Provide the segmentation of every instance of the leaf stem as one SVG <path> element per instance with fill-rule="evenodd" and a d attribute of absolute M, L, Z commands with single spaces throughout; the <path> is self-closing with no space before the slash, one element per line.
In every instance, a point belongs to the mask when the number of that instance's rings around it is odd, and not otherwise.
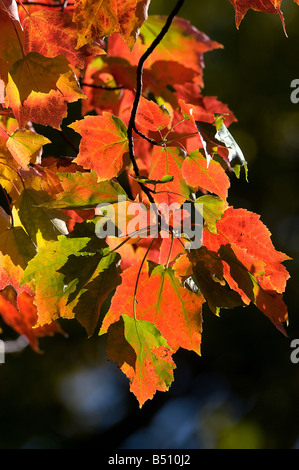
<path fill-rule="evenodd" d="M 134 293 L 133 298 L 133 312 L 134 320 L 137 321 L 136 312 L 136 303 L 138 303 L 137 299 L 136 298 L 139 280 L 142 268 L 148 254 L 158 234 L 158 231 L 153 238 L 143 258 L 139 268 L 137 277 L 135 285 Z"/>
<path fill-rule="evenodd" d="M 166 271 L 168 269 L 169 265 L 172 252 L 174 241 L 173 233 L 171 231 L 171 243 L 170 247 L 167 261 L 165 267 Z"/>
<path fill-rule="evenodd" d="M 20 0 L 17 2 L 20 4 L 27 15 L 30 16 L 30 14 L 26 7 L 25 7 L 23 2 Z"/>
<path fill-rule="evenodd" d="M 173 131 L 175 127 L 182 123 L 187 119 L 185 118 L 182 119 L 172 126 L 173 127 L 169 130 L 168 131 L 165 136 L 164 136 L 162 140 L 165 141 L 167 141 L 167 138 L 169 134 Z"/>

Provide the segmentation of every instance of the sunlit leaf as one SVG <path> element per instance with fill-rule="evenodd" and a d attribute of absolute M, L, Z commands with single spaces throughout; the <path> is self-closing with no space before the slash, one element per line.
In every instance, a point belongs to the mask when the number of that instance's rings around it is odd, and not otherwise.
<path fill-rule="evenodd" d="M 82 120 L 68 125 L 82 136 L 80 144 L 79 154 L 75 160 L 77 164 L 82 165 L 84 168 L 94 170 L 98 177 L 98 181 L 105 181 L 117 176 L 121 173 L 128 161 L 128 147 L 127 130 L 121 119 L 114 116 L 109 113 L 103 113 L 103 116 L 87 116 Z"/>
<path fill-rule="evenodd" d="M 93 208 L 102 203 L 112 203 L 117 202 L 119 197 L 122 196 L 126 197 L 126 194 L 122 187 L 117 182 L 110 180 L 98 182 L 96 173 L 92 171 L 89 173 L 83 173 L 79 172 L 73 173 L 62 173 L 58 174 L 61 187 L 61 192 L 58 193 L 52 201 L 43 204 L 44 207 L 62 209 L 82 209 Z"/>
<path fill-rule="evenodd" d="M 201 309 L 204 299 L 181 286 L 171 267 L 166 270 L 164 266 L 156 265 L 150 274 L 146 266 L 142 269 L 139 278 L 138 277 L 139 264 L 137 263 L 122 273 L 122 283 L 117 289 L 112 301 L 111 306 L 102 324 L 101 333 L 105 333 L 111 324 L 119 320 L 120 316 L 124 314 L 134 318 L 134 307 L 137 320 L 149 321 L 154 324 L 166 340 L 170 348 L 175 351 L 180 347 L 200 353 L 201 335 Z M 136 301 L 134 297 L 134 291 L 138 279 L 138 287 Z"/>
<path fill-rule="evenodd" d="M 72 15 L 68 12 L 40 10 L 33 13 L 25 18 L 23 23 L 24 33 L 24 41 L 25 53 L 33 52 L 37 52 L 46 57 L 53 58 L 61 54 L 64 55 L 73 67 L 84 68 L 86 59 L 89 55 L 98 54 L 96 55 L 105 54 L 104 50 L 98 45 L 86 46 L 76 50 L 77 36 L 77 27 L 72 21 Z"/>
<path fill-rule="evenodd" d="M 182 174 L 187 184 L 196 190 L 200 189 L 208 191 L 217 195 L 225 201 L 228 195 L 228 190 L 230 186 L 230 181 L 225 171 L 217 161 L 211 160 L 208 166 L 208 159 L 199 151 L 193 151 L 187 156 L 182 165 Z"/>
<path fill-rule="evenodd" d="M 136 123 L 141 126 L 152 131 L 156 131 L 161 130 L 169 125 L 170 121 L 170 116 L 166 108 L 162 106 L 158 106 L 155 102 L 148 100 L 141 96 L 136 117 Z"/>
<path fill-rule="evenodd" d="M 21 167 L 26 169 L 31 161 L 31 157 L 40 151 L 42 147 L 48 143 L 52 143 L 49 139 L 43 136 L 29 130 L 17 130 L 12 134 L 10 135 L 7 141 L 7 147 L 17 162 Z M 35 164 L 35 161 L 31 162 Z"/>
<path fill-rule="evenodd" d="M 78 38 L 77 49 L 95 40 L 109 36 L 117 31 L 132 50 L 134 46 L 139 29 L 147 17 L 147 12 L 150 0 L 100 0 L 97 2 L 90 0 L 76 0 L 73 21 L 77 24 L 78 30 Z"/>

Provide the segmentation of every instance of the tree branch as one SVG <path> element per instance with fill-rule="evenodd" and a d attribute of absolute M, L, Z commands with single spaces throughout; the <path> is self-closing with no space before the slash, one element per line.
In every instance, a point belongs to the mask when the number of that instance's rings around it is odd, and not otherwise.
<path fill-rule="evenodd" d="M 175 16 L 177 15 L 185 0 L 178 0 L 176 5 L 168 17 L 164 26 L 161 31 L 146 51 L 141 57 L 138 64 L 137 69 L 136 78 L 137 76 L 136 92 L 134 101 L 127 132 L 129 143 L 129 152 L 130 158 L 132 162 L 134 170 L 136 176 L 140 176 L 139 168 L 136 159 L 134 151 L 134 147 L 133 130 L 137 131 L 136 130 L 135 121 L 139 103 L 142 92 L 143 84 L 142 80 L 143 68 L 145 61 L 159 44 L 164 37 L 168 31 L 172 23 Z M 150 202 L 154 203 L 154 200 L 150 191 L 148 191 L 148 188 L 141 183 L 138 183 L 143 191 L 148 197 Z"/>

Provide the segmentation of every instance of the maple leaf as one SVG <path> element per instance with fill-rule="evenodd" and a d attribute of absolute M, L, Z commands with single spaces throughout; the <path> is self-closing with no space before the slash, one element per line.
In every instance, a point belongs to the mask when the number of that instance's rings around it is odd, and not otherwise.
<path fill-rule="evenodd" d="M 69 294 L 67 307 L 73 304 L 73 312 L 75 317 L 86 330 L 88 336 L 92 336 L 97 326 L 101 310 L 110 293 L 119 285 L 120 281 L 118 262 L 119 262 L 119 253 L 111 253 L 108 248 L 103 252 L 103 256 L 98 254 L 83 256 L 70 255 L 65 265 L 59 269 L 59 273 L 64 274 L 64 282 L 70 285 L 76 283 L 76 287 L 74 291 Z M 78 262 L 80 262 L 80 273 L 78 273 Z M 88 304 L 88 309 L 85 308 Z"/>
<path fill-rule="evenodd" d="M 260 11 L 268 13 L 277 14 L 280 16 L 285 33 L 286 33 L 285 28 L 285 24 L 284 20 L 283 15 L 280 8 L 281 4 L 281 0 L 230 0 L 235 9 L 235 15 L 236 25 L 238 29 L 241 22 L 245 15 L 249 9 Z M 299 0 L 293 0 L 298 4 L 299 4 Z"/>
<path fill-rule="evenodd" d="M 195 190 L 201 189 L 202 190 L 206 190 L 217 195 L 225 201 L 228 195 L 228 190 L 230 186 L 230 181 L 225 171 L 217 161 L 211 160 L 208 167 L 207 160 L 200 150 L 198 150 L 190 153 L 183 162 L 182 167 L 182 174 L 187 184 Z"/>
<path fill-rule="evenodd" d="M 44 207 L 41 205 L 51 199 L 46 191 L 40 191 L 32 188 L 28 189 L 26 187 L 22 192 L 15 206 L 18 211 L 18 216 L 23 226 L 33 242 L 36 244 L 42 243 L 46 240 L 55 240 L 60 233 L 67 234 L 68 232 L 66 225 L 67 216 L 59 211 Z M 37 237 L 42 237 L 42 240 L 37 241 Z"/>
<path fill-rule="evenodd" d="M 211 159 L 213 154 L 215 154 L 218 146 L 219 155 L 225 160 L 226 164 L 230 167 L 229 158 L 229 151 L 226 147 L 224 142 L 216 141 L 216 136 L 217 130 L 214 125 L 216 120 L 227 127 L 237 120 L 234 115 L 227 106 L 219 101 L 216 97 L 210 96 L 202 96 L 200 87 L 194 83 L 188 83 L 183 85 L 177 84 L 174 85 L 175 90 L 174 95 L 169 97 L 173 110 L 173 129 L 171 135 L 172 141 L 178 140 L 184 147 L 188 154 L 201 148 L 206 152 L 206 156 L 208 163 Z M 200 131 L 197 124 L 202 125 L 202 131 L 207 128 L 208 135 Z M 234 169 L 236 173 L 236 162 L 234 162 Z"/>
<path fill-rule="evenodd" d="M 122 239 L 122 243 L 126 237 L 127 239 L 127 243 L 137 243 L 142 238 L 146 238 L 151 234 L 156 235 L 158 231 L 157 215 L 155 210 L 150 210 L 147 206 L 142 203 L 134 202 L 123 197 L 121 197 L 116 204 L 107 204 L 103 203 L 98 206 L 95 212 L 99 219 L 96 224 L 96 233 L 99 238 L 103 238 L 106 236 L 114 236 Z"/>
<path fill-rule="evenodd" d="M 91 238 L 87 236 L 78 236 L 75 229 L 69 237 L 62 235 L 55 241 L 49 242 L 40 247 L 38 253 L 28 264 L 21 281 L 21 285 L 32 280 L 35 285 L 35 304 L 38 310 L 38 326 L 46 325 L 59 317 L 68 318 L 78 318 L 89 334 L 93 332 L 99 316 L 101 307 L 110 292 L 118 284 L 117 267 L 118 253 L 111 253 L 105 242 L 95 237 Z M 86 225 L 79 224 L 79 230 L 83 230 Z M 86 311 L 86 297 L 89 307 Z M 80 263 L 80 271 L 78 272 L 78 263 Z"/>
<path fill-rule="evenodd" d="M 79 133 L 82 137 L 80 144 L 79 153 L 75 160 L 76 163 L 83 166 L 84 168 L 94 170 L 98 177 L 98 181 L 105 181 L 117 176 L 121 173 L 129 161 L 128 152 L 128 148 L 127 129 L 121 119 L 105 111 L 102 116 L 86 116 L 83 120 L 77 121 L 68 126 Z"/>
<path fill-rule="evenodd" d="M 137 320 L 149 321 L 155 325 L 167 342 L 170 348 L 176 351 L 180 347 L 200 353 L 201 335 L 202 328 L 201 309 L 204 300 L 202 296 L 198 296 L 183 287 L 175 275 L 173 269 L 156 264 L 151 271 L 144 265 L 138 278 L 139 264 L 138 263 L 122 272 L 122 283 L 117 289 L 112 299 L 111 306 L 102 323 L 100 334 L 106 333 L 110 325 L 118 320 L 123 313 L 134 319 L 134 308 Z M 137 278 L 138 280 L 138 289 L 136 299 L 134 294 Z"/>
<path fill-rule="evenodd" d="M 144 86 L 149 87 L 157 96 L 167 85 L 182 84 L 193 81 L 203 87 L 203 54 L 208 51 L 222 47 L 218 42 L 210 40 L 205 34 L 200 32 L 186 20 L 177 17 L 173 20 L 171 28 L 168 33 L 158 45 L 153 52 L 148 58 L 144 66 Z M 164 25 L 166 18 L 162 16 L 151 15 L 141 29 L 132 53 L 117 34 L 109 38 L 108 45 L 108 55 L 116 57 L 120 57 L 127 60 L 132 66 L 137 66 L 139 59 L 160 32 Z"/>
<path fill-rule="evenodd" d="M 159 107 L 155 102 L 148 100 L 141 95 L 135 122 L 138 125 L 152 131 L 156 131 L 161 130 L 168 126 L 170 122 L 170 116 L 165 106 Z"/>
<path fill-rule="evenodd" d="M 75 253 L 79 253 L 87 245 L 89 238 L 72 239 L 64 236 L 60 236 L 57 241 L 49 242 L 40 248 L 36 256 L 29 262 L 22 279 L 21 284 L 25 283 L 32 280 L 36 285 L 35 303 L 38 309 L 38 325 L 40 326 L 51 322 L 52 320 L 57 319 L 60 313 L 66 306 L 68 297 L 67 286 L 64 282 L 64 275 L 57 272 L 67 261 L 69 256 Z M 72 312 L 68 312 L 71 319 L 74 316 Z"/>
<path fill-rule="evenodd" d="M 67 59 L 61 55 L 54 58 L 47 58 L 36 52 L 31 52 L 13 64 L 9 71 L 8 79 L 8 83 L 6 88 L 7 98 L 21 129 L 30 121 L 44 125 L 50 125 L 55 128 L 60 129 L 60 125 L 63 119 L 67 114 L 67 103 L 72 102 L 85 97 L 81 90 L 73 73 L 70 69 Z"/>
<path fill-rule="evenodd" d="M 36 248 L 22 227 L 13 227 L 11 216 L 9 220 L 2 209 L 0 212 L 1 227 L 0 238 L 0 291 L 9 285 L 13 286 L 17 292 L 25 290 L 32 295 L 32 291 L 29 285 L 24 285 L 21 289 L 19 284 L 29 260 L 35 256 L 36 252 Z M 30 279 L 28 283 L 30 285 Z"/>
<path fill-rule="evenodd" d="M 24 169 L 28 167 L 29 163 L 35 163 L 36 156 L 45 144 L 52 142 L 49 139 L 43 136 L 29 130 L 19 130 L 19 129 L 12 133 L 9 137 L 6 144 L 9 150 L 14 158 L 20 166 Z"/>
<path fill-rule="evenodd" d="M 63 330 L 57 322 L 53 322 L 50 324 L 43 327 L 33 328 L 37 321 L 37 310 L 34 304 L 34 297 L 25 292 L 22 292 L 18 295 L 12 286 L 8 286 L 4 290 L 0 291 L 0 314 L 5 323 L 8 325 L 21 335 L 25 336 L 33 350 L 38 353 L 41 352 L 39 346 L 39 338 L 47 336 L 52 336 L 56 333 L 64 334 Z"/>
<path fill-rule="evenodd" d="M 104 181 L 99 183 L 96 173 L 92 171 L 89 173 L 82 173 L 77 171 L 76 173 L 58 173 L 59 180 L 61 187 L 59 191 L 55 195 L 55 199 L 49 202 L 43 204 L 43 207 L 62 209 L 80 209 L 95 208 L 101 203 L 116 203 L 120 195 L 126 197 L 126 194 L 122 187 L 116 181 L 110 180 Z"/>
<path fill-rule="evenodd" d="M 29 52 L 25 57 L 14 63 L 9 72 L 11 77 L 19 91 L 20 98 L 21 102 L 24 102 L 32 91 L 43 93 L 48 93 L 49 91 L 57 89 L 57 84 L 59 77 L 69 71 L 69 64 L 65 57 L 61 55 L 54 58 L 47 58 L 36 52 Z"/>
<path fill-rule="evenodd" d="M 229 247 L 232 251 L 229 258 L 234 264 L 230 271 L 226 269 L 226 279 L 235 290 L 239 288 L 243 301 L 250 300 L 272 320 L 276 327 L 282 330 L 281 323 L 287 321 L 287 313 L 280 294 L 284 292 L 286 282 L 289 277 L 289 273 L 281 263 L 291 258 L 275 249 L 271 240 L 271 235 L 268 229 L 260 220 L 260 216 L 244 209 L 236 209 L 229 207 L 216 225 L 217 235 L 205 230 L 203 232 L 203 244 L 210 250 L 216 252 L 221 250 L 227 255 Z M 232 269 L 237 269 L 239 267 L 238 272 L 242 274 L 246 281 L 245 288 L 240 287 L 237 274 L 232 276 Z M 225 252 L 221 247 L 229 245 Z M 245 297 L 241 294 L 245 293 Z"/>
<path fill-rule="evenodd" d="M 148 399 L 152 399 L 157 390 L 162 391 L 168 390 L 173 380 L 173 371 L 175 365 L 171 357 L 171 352 L 166 341 L 162 336 L 158 329 L 150 322 L 140 320 L 136 321 L 127 315 L 123 314 L 120 321 L 110 326 L 108 333 L 108 339 L 106 352 L 109 358 L 118 363 L 122 371 L 130 379 L 130 391 L 138 398 L 140 409 Z"/>
<path fill-rule="evenodd" d="M 224 158 L 228 165 L 234 170 L 235 173 L 239 178 L 241 166 L 244 166 L 246 174 L 247 172 L 247 163 L 242 151 L 225 125 L 222 116 L 215 116 L 215 120 L 214 124 L 208 124 L 210 123 L 196 121 L 195 123 L 199 134 L 208 164 L 209 164 L 215 154 L 224 152 Z"/>
<path fill-rule="evenodd" d="M 170 204 L 174 202 L 183 203 L 190 194 L 190 189 L 182 177 L 182 173 L 181 169 L 185 158 L 185 153 L 180 148 L 170 147 L 155 147 L 152 152 L 152 157 L 149 172 L 149 178 L 152 180 L 161 180 L 166 175 L 172 176 L 174 179 L 163 184 L 163 188 L 156 193 L 155 200 L 158 203 L 166 202 Z"/>
<path fill-rule="evenodd" d="M 7 82 L 7 76 L 9 68 L 16 61 L 23 58 L 23 49 L 22 51 L 23 42 L 22 27 L 21 27 L 18 13 L 17 4 L 14 0 L 2 0 L 0 4 L 0 29 L 1 33 L 0 48 L 0 78 Z"/>
<path fill-rule="evenodd" d="M 14 134 L 18 129 L 18 124 L 15 119 L 8 117 L 1 117 L 0 120 L 0 183 L 9 196 L 12 205 L 14 204 L 23 188 L 22 179 L 20 175 L 21 168 L 20 166 L 10 152 L 7 147 L 10 135 Z"/>
<path fill-rule="evenodd" d="M 271 234 L 267 227 L 260 221 L 260 215 L 256 214 L 245 209 L 236 209 L 232 207 L 228 207 L 223 216 L 217 223 L 217 238 L 213 237 L 214 248 L 218 245 L 228 243 L 236 245 L 258 260 L 268 263 L 280 263 L 291 258 L 283 253 L 276 250 L 275 249 L 271 240 Z M 205 233 L 205 246 L 209 243 L 208 233 Z"/>
<path fill-rule="evenodd" d="M 95 40 L 109 36 L 117 31 L 132 50 L 141 26 L 147 17 L 147 13 L 150 0 L 101 0 L 97 2 L 93 0 L 76 0 L 73 17 L 73 21 L 77 24 L 78 30 L 78 36 L 77 49 Z"/>
<path fill-rule="evenodd" d="M 128 61 L 119 57 L 112 57 L 108 56 L 97 57 L 92 61 L 88 63 L 85 71 L 84 80 L 82 86 L 84 91 L 88 98 L 82 105 L 82 111 L 83 115 L 94 109 L 100 114 L 105 110 L 122 118 L 127 125 L 127 121 L 123 118 L 121 110 L 122 103 L 126 101 L 126 96 L 128 96 L 128 90 L 134 90 L 136 86 L 136 67 L 132 67 Z M 133 103 L 134 97 L 132 93 L 131 106 Z"/>
<path fill-rule="evenodd" d="M 278 330 L 279 330 L 286 336 L 286 332 L 282 324 L 288 322 L 288 315 L 287 308 L 283 300 L 282 295 L 273 290 L 267 290 L 263 289 L 257 279 L 239 260 L 236 256 L 232 248 L 223 245 L 219 251 L 220 257 L 229 265 L 229 276 L 231 276 L 240 289 L 240 293 L 244 293 L 252 303 L 268 317 Z M 226 274 L 227 281 L 230 282 L 229 278 Z"/>
<path fill-rule="evenodd" d="M 66 11 L 62 12 L 41 10 L 33 13 L 26 17 L 23 22 L 24 34 L 24 50 L 25 54 L 32 52 L 37 52 L 46 57 L 53 58 L 63 54 L 72 66 L 81 69 L 85 67 L 86 58 L 91 55 L 98 55 L 105 54 L 105 51 L 97 44 L 85 46 L 76 50 L 77 36 L 77 27 L 72 21 L 72 15 Z"/>
<path fill-rule="evenodd" d="M 280 6 L 281 0 L 230 0 L 235 9 L 235 13 L 236 25 L 239 29 L 240 24 L 246 13 L 250 9 L 267 12 L 268 13 L 277 13 Z"/>
<path fill-rule="evenodd" d="M 69 157 L 52 157 L 43 155 L 41 163 L 34 166 L 35 176 L 38 175 L 38 182 L 35 186 L 35 189 L 40 190 L 46 191 L 52 199 L 55 199 L 57 195 L 63 191 L 62 186 L 60 180 L 60 175 L 63 179 L 62 173 L 88 173 L 80 166 L 73 162 L 73 158 Z M 32 183 L 30 185 L 32 188 Z M 50 198 L 49 203 L 50 205 Z"/>
<path fill-rule="evenodd" d="M 204 195 L 196 199 L 195 204 L 196 209 L 199 210 L 203 217 L 204 218 L 206 227 L 213 233 L 217 233 L 217 221 L 221 219 L 224 213 L 227 208 L 227 203 L 222 199 L 215 196 L 208 195 Z"/>

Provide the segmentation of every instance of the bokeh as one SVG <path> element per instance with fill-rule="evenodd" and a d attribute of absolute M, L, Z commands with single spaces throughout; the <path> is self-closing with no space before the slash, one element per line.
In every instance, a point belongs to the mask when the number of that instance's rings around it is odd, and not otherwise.
<path fill-rule="evenodd" d="M 249 182 L 232 176 L 229 204 L 259 213 L 271 232 L 274 246 L 294 259 L 286 264 L 291 275 L 284 298 L 289 308 L 290 320 L 286 338 L 254 307 L 223 311 L 218 318 L 205 309 L 202 357 L 181 349 L 175 356 L 175 381 L 168 393 L 159 393 L 140 410 L 134 396 L 130 394 L 127 380 L 114 363 L 106 361 L 105 338 L 86 338 L 85 333 L 78 324 L 69 321 L 61 322 L 69 337 L 46 338 L 40 341 L 44 353 L 38 356 L 27 347 L 19 353 L 9 354 L 0 369 L 0 449 L 239 449 L 299 449 L 299 365 L 291 362 L 291 341 L 299 337 L 298 287 L 299 283 L 299 221 L 298 198 L 299 142 L 299 105 L 291 102 L 291 81 L 299 78 L 299 7 L 290 0 L 282 1 L 288 38 L 284 35 L 279 16 L 249 11 L 238 31 L 235 26 L 233 7 L 228 0 L 187 0 L 180 14 L 213 39 L 223 44 L 224 49 L 205 54 L 204 94 L 216 96 L 230 107 L 239 120 L 229 128 L 242 149 L 249 164 Z M 152 0 L 150 14 L 169 14 L 175 0 Z"/>

